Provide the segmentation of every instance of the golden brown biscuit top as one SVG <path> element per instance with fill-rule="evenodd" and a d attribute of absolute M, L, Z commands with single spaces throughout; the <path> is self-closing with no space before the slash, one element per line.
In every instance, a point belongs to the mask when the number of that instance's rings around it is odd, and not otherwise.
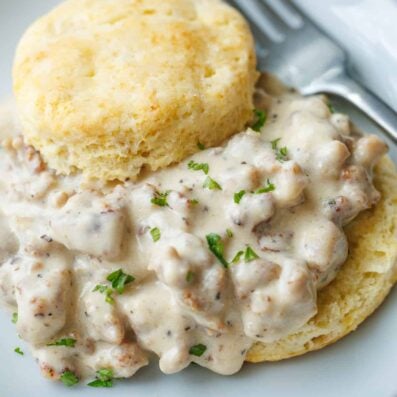
<path fill-rule="evenodd" d="M 255 60 L 252 37 L 245 21 L 235 10 L 219 0 L 86 0 L 68 0 L 32 25 L 23 37 L 17 51 L 14 68 L 14 89 L 22 121 L 25 138 L 39 150 L 52 167 L 67 173 L 74 169 L 81 169 L 90 175 L 111 178 L 122 178 L 136 175 L 144 164 L 154 169 L 182 159 L 196 150 L 197 140 L 209 145 L 219 144 L 222 140 L 241 129 L 251 116 L 253 87 L 256 79 Z"/>

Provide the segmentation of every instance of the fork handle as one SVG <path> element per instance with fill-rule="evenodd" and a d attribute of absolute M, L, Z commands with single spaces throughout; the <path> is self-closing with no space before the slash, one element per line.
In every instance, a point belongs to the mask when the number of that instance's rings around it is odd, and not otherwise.
<path fill-rule="evenodd" d="M 344 73 L 337 73 L 325 77 L 313 83 L 310 87 L 311 92 L 304 92 L 304 94 L 308 94 L 316 92 L 323 92 L 338 95 L 349 101 L 365 113 L 375 122 L 397 143 L 397 114 L 390 108 Z"/>

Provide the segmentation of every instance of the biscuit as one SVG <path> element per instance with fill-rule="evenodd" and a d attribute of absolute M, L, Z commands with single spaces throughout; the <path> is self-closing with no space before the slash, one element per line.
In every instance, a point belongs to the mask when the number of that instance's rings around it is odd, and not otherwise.
<path fill-rule="evenodd" d="M 345 229 L 349 244 L 349 255 L 347 260 L 334 281 L 318 293 L 318 313 L 298 331 L 275 342 L 267 344 L 256 343 L 247 354 L 247 361 L 255 363 L 265 361 L 277 361 L 320 349 L 336 341 L 356 329 L 384 300 L 397 280 L 397 173 L 393 163 L 388 157 L 384 157 L 376 168 L 374 181 L 375 187 L 382 193 L 382 198 L 375 208 L 362 213 L 350 224 Z"/>
<path fill-rule="evenodd" d="M 34 23 L 23 36 L 17 49 L 13 70 L 14 90 L 25 140 L 39 150 L 47 163 L 60 173 L 67 174 L 80 170 L 88 176 L 107 180 L 135 178 L 143 168 L 155 170 L 181 160 L 196 151 L 198 143 L 207 147 L 219 145 L 224 139 L 241 130 L 252 117 L 254 87 L 257 77 L 253 38 L 245 20 L 236 10 L 219 0 L 98 0 L 68 0 Z"/>

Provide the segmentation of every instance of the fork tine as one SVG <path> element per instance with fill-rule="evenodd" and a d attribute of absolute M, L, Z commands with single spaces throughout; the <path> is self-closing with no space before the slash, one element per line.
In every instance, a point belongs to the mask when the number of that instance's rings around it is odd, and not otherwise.
<path fill-rule="evenodd" d="M 267 37 L 263 35 L 262 31 L 259 30 L 254 24 L 250 24 L 250 26 L 255 38 L 255 43 L 258 66 L 259 70 L 265 69 L 265 63 L 270 51 L 269 49 L 273 43 Z M 235 0 L 228 0 L 228 3 L 235 8 L 244 14 L 244 13 L 239 7 Z"/>
<path fill-rule="evenodd" d="M 272 41 L 277 42 L 281 42 L 285 39 L 285 35 L 269 16 L 266 12 L 264 12 L 263 4 L 261 4 L 256 0 L 235 0 L 234 2 L 237 6 L 246 16 L 250 21 L 254 23 L 259 30 Z"/>
<path fill-rule="evenodd" d="M 284 32 L 290 27 L 289 25 L 282 16 L 277 11 L 277 9 L 274 9 L 270 3 L 269 5 L 269 1 L 265 0 L 259 0 L 259 6 L 262 10 L 262 14 L 265 14 L 272 22 L 279 31 Z"/>
<path fill-rule="evenodd" d="M 282 19 L 290 28 L 294 29 L 298 29 L 304 25 L 304 21 L 300 13 L 290 1 L 286 0 L 261 0 L 265 3 L 278 15 L 278 17 Z"/>

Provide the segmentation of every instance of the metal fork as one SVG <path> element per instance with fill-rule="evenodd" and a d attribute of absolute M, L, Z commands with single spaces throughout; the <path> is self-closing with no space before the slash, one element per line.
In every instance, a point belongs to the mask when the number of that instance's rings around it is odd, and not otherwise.
<path fill-rule="evenodd" d="M 341 96 L 359 108 L 388 133 L 393 140 L 397 143 L 397 114 L 386 105 L 352 79 L 347 72 L 347 57 L 344 51 L 296 9 L 294 5 L 288 0 L 230 0 L 229 3 L 241 11 L 251 23 L 256 40 L 257 53 L 259 66 L 277 75 L 284 83 L 296 88 L 304 95 L 309 95 L 319 93 L 327 93 Z"/>

